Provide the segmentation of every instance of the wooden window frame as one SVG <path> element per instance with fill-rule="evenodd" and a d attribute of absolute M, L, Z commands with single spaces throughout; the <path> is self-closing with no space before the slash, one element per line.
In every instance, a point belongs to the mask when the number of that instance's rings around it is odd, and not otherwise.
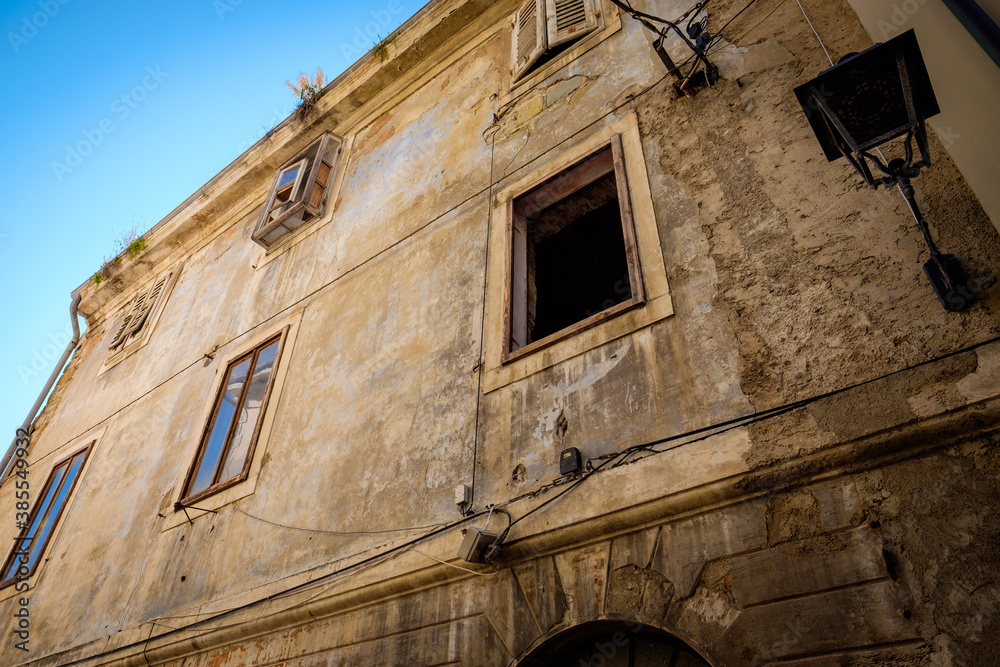
<path fill-rule="evenodd" d="M 510 198 L 507 203 L 507 251 L 505 259 L 503 318 L 503 363 L 507 363 L 547 347 L 646 304 L 646 294 L 638 248 L 628 178 L 625 165 L 623 144 L 621 134 L 614 134 L 609 140 L 571 165 Z M 624 244 L 629 275 L 631 298 L 579 321 L 547 336 L 514 349 L 516 328 L 527 327 L 527 218 L 516 213 L 515 202 L 522 197 L 541 191 L 560 176 L 583 168 L 587 161 L 610 147 L 612 154 L 612 171 L 585 172 L 582 180 L 557 189 L 542 209 L 573 196 L 577 192 L 610 173 L 615 175 Z"/>
<path fill-rule="evenodd" d="M 249 475 L 257 446 L 276 380 L 278 368 L 287 344 L 289 328 L 286 326 L 282 331 L 265 339 L 251 349 L 232 358 L 222 372 L 212 409 L 209 413 L 203 430 L 198 451 L 185 476 L 180 499 L 175 506 L 176 511 L 245 481 Z M 213 483 L 206 488 L 196 493 L 189 492 L 206 450 L 212 427 L 225 391 L 226 380 L 232 368 L 247 359 L 252 359 L 248 371 L 252 371 L 261 351 L 275 342 L 279 343 L 257 419 L 243 465 L 239 474 L 224 480 L 216 480 L 223 468 L 231 443 L 231 439 L 238 420 L 234 418 L 227 430 L 223 448 L 220 453 L 213 475 Z M 238 416 L 246 398 L 252 376 L 248 376 L 247 383 L 234 410 L 234 417 Z"/>
<path fill-rule="evenodd" d="M 165 307 L 166 302 L 179 276 L 182 267 L 178 266 L 173 269 L 160 275 L 145 288 L 137 292 L 120 311 L 119 317 L 116 321 L 115 334 L 108 348 L 108 353 L 100 373 L 117 364 L 146 345 Z M 156 290 L 158 285 L 160 290 L 144 314 L 138 328 L 132 319 L 138 302 L 142 301 L 141 309 L 152 292 Z M 119 338 L 123 339 L 119 346 L 114 347 Z"/>
<path fill-rule="evenodd" d="M 345 144 L 343 138 L 329 132 L 325 132 L 280 166 L 274 178 L 261 214 L 251 238 L 269 252 L 282 246 L 323 217 L 328 207 Z M 314 150 L 315 156 L 305 169 L 301 169 L 296 178 L 291 197 L 283 204 L 276 205 L 275 201 L 281 176 L 298 163 L 305 161 Z M 301 213 L 302 223 L 293 226 L 287 223 Z M 286 231 L 273 241 L 269 241 L 267 237 L 282 229 Z M 282 205 L 287 208 L 271 219 L 272 211 Z M 329 169 L 324 179 L 319 176 L 324 164 Z"/>
<path fill-rule="evenodd" d="M 45 553 L 52 542 L 68 506 L 71 502 L 75 491 L 83 475 L 96 440 L 58 461 L 51 470 L 41 493 L 35 497 L 36 499 L 25 526 L 14 540 L 14 544 L 0 571 L 0 576 L 7 572 L 18 557 L 19 547 L 27 535 L 38 514 L 40 500 L 44 500 L 52 486 L 57 471 L 64 466 L 68 470 L 73 460 L 82 455 L 79 470 L 76 476 L 73 480 L 62 504 L 58 509 L 47 536 L 42 544 L 38 549 L 35 561 L 26 575 L 20 576 L 15 572 L 14 576 L 0 581 L 0 589 L 4 589 L 20 581 L 25 581 L 34 576 L 44 559 Z M 52 508 L 51 504 L 45 512 L 50 512 Z"/>
<path fill-rule="evenodd" d="M 490 202 L 491 211 L 486 282 L 486 322 L 483 349 L 480 360 L 483 365 L 482 392 L 488 394 L 583 355 L 595 360 L 610 352 L 612 343 L 628 345 L 633 335 L 674 315 L 666 266 L 667 258 L 674 253 L 665 249 L 665 236 L 671 234 L 658 221 L 637 113 L 633 112 L 574 136 L 574 141 L 548 149 L 529 165 L 507 176 L 496 188 Z M 505 339 L 504 304 L 510 287 L 505 281 L 505 266 L 511 254 L 509 226 L 511 201 L 569 168 L 605 146 L 615 134 L 621 136 L 638 253 L 641 260 L 645 304 L 553 344 L 542 351 L 505 362 Z M 544 70 L 528 79 L 544 75 Z M 658 187 L 670 187 L 661 183 Z"/>

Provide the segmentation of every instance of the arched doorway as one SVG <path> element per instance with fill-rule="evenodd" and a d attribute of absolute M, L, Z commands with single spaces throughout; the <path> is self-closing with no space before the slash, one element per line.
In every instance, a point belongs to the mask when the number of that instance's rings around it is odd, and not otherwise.
<path fill-rule="evenodd" d="M 533 651 L 523 660 L 518 663 L 518 667 L 708 667 L 709 663 L 685 643 L 657 629 L 637 623 L 600 621 L 579 625 L 555 636 Z"/>

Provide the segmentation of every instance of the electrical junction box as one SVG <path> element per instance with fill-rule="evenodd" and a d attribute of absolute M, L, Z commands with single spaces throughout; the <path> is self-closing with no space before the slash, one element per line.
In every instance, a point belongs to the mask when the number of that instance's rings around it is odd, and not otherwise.
<path fill-rule="evenodd" d="M 582 458 L 579 449 L 572 447 L 561 452 L 560 459 L 560 473 L 563 475 L 569 475 L 578 472 L 582 467 Z"/>
<path fill-rule="evenodd" d="M 497 541 L 498 534 L 482 529 L 473 527 L 467 529 L 458 554 L 459 558 L 471 563 L 482 563 L 486 562 L 486 554 L 489 547 Z"/>
<path fill-rule="evenodd" d="M 472 490 L 470 486 L 466 484 L 459 484 L 455 489 L 455 503 L 458 507 L 459 511 L 465 514 L 471 506 L 472 500 Z"/>

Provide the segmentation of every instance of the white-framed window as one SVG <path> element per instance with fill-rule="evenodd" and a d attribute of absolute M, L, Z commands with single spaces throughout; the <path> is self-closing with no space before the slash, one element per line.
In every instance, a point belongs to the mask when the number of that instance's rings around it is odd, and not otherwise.
<path fill-rule="evenodd" d="M 288 161 L 279 169 L 252 237 L 254 241 L 270 251 L 298 234 L 297 232 L 323 216 L 326 210 L 344 140 L 327 131 Z"/>
<path fill-rule="evenodd" d="M 600 0 L 527 0 L 517 11 L 513 18 L 512 59 L 512 77 L 515 82 L 529 72 L 539 61 L 551 56 L 562 46 L 600 28 Z"/>

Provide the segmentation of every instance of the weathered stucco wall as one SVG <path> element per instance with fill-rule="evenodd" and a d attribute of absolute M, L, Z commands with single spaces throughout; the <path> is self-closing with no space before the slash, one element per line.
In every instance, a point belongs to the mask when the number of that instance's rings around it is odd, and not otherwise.
<path fill-rule="evenodd" d="M 512 93 L 508 88 L 510 2 L 438 4 L 405 31 L 388 63 L 368 62 L 305 127 L 285 128 L 242 159 L 253 167 L 213 200 L 150 256 L 183 258 L 183 271 L 146 347 L 100 375 L 126 281 L 85 293 L 92 324 L 38 424 L 31 457 L 34 480 L 43 480 L 54 461 L 96 437 L 92 458 L 32 586 L 32 654 L 0 648 L 3 664 L 317 665 L 322 664 L 511 664 L 563 629 L 598 618 L 634 620 L 683 638 L 714 664 L 992 664 L 997 617 L 997 444 L 998 344 L 975 346 L 998 336 L 1000 293 L 989 278 L 1000 264 L 1000 237 L 936 138 L 933 167 L 917 180 L 918 196 L 942 251 L 957 254 L 983 290 L 973 308 L 959 314 L 943 312 L 920 269 L 927 251 L 898 193 L 867 190 L 844 162 L 826 164 L 791 91 L 829 64 L 795 3 L 765 0 L 731 24 L 717 56 L 724 79 L 693 97 L 677 99 L 643 28 L 625 15 L 569 63 Z M 500 326 L 486 276 L 497 193 L 578 143 L 632 118 L 637 124 L 673 314 L 519 379 L 484 386 L 484 333 Z M 252 486 L 213 513 L 174 511 L 226 361 L 285 326 L 293 331 Z M 249 239 L 277 165 L 325 129 L 349 138 L 342 185 L 330 216 L 289 249 L 268 257 Z M 475 509 L 499 503 L 516 519 L 496 570 L 455 561 L 462 528 L 486 522 L 481 515 L 459 524 L 452 489 L 475 480 Z M 566 485 L 534 493 L 558 477 L 559 452 L 574 445 L 595 465 L 624 450 L 773 409 L 765 418 L 679 438 L 601 470 L 546 506 Z M 848 3 L 804 3 L 833 57 L 871 45 Z M 710 26 L 720 27 L 743 3 L 712 3 Z M 8 588 L 0 605 L 0 632 L 8 636 L 15 603 Z M 655 3 L 658 14 L 679 15 L 687 4 Z M 12 507 L 12 489 L 5 484 L 0 502 Z"/>
<path fill-rule="evenodd" d="M 991 110 L 1000 106 L 1000 69 L 941 0 L 913 0 L 909 3 L 886 0 L 852 0 L 851 4 L 868 33 L 877 41 L 886 41 L 910 29 L 915 29 L 943 113 L 929 121 L 942 138 L 946 150 L 953 158 L 972 187 L 996 226 L 1000 229 L 1000 195 L 996 175 L 1000 166 L 1000 157 L 994 147 L 1000 144 L 1000 121 Z M 993 2 L 980 0 L 978 4 L 988 13 L 993 12 L 993 21 L 1000 12 Z"/>

